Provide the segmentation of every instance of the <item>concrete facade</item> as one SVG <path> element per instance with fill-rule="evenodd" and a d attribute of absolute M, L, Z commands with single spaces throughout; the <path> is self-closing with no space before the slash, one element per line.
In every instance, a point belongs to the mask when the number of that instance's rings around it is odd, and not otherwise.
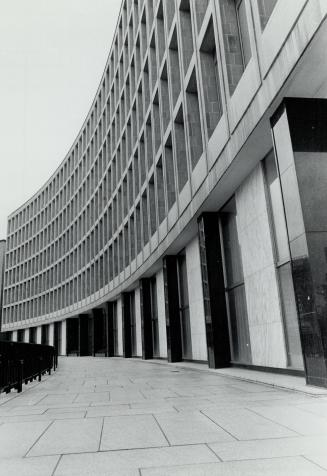
<path fill-rule="evenodd" d="M 286 97 L 299 98 L 298 107 L 304 118 L 306 105 L 299 100 L 303 98 L 319 98 L 322 102 L 316 107 L 323 108 L 327 92 L 327 70 L 322 66 L 327 43 L 327 3 L 317 0 L 264 1 L 260 0 L 150 0 L 134 2 L 125 0 L 122 6 L 113 43 L 99 88 L 85 123 L 62 164 L 40 191 L 9 217 L 5 271 L 3 331 L 8 332 L 34 327 L 40 341 L 41 326 L 62 322 L 60 352 L 65 354 L 67 341 L 73 338 L 66 331 L 66 319 L 87 316 L 90 335 L 94 332 L 94 310 L 103 310 L 109 356 L 115 343 L 115 354 L 121 356 L 136 331 L 136 355 L 141 358 L 144 345 L 158 349 L 157 357 L 170 359 L 172 346 L 183 346 L 178 358 L 206 362 L 212 347 L 217 358 L 214 366 L 237 365 L 303 373 L 312 362 L 314 352 L 301 348 L 301 338 L 324 341 L 324 317 L 319 317 L 316 330 L 299 326 L 297 304 L 300 290 L 293 287 L 294 261 L 287 242 L 288 256 L 280 259 L 278 250 L 280 235 L 287 237 L 291 226 L 282 206 L 288 201 L 279 172 L 280 154 L 295 153 L 298 145 L 291 133 L 286 139 L 276 133 L 272 140 L 272 123 L 278 121 L 278 111 Z M 326 367 L 314 382 L 324 386 L 327 382 Z M 215 344 L 217 335 L 228 344 L 220 351 Z M 318 193 L 310 202 L 312 208 L 320 207 Z M 50 342 L 56 342 L 52 326 L 48 333 Z M 208 214 L 203 230 L 200 225 L 203 214 Z M 165 267 L 165 257 L 171 257 L 169 271 Z M 115 303 L 114 311 L 109 313 L 107 304 Z M 175 329 L 171 337 L 167 330 L 172 324 Z M 293 115 L 287 121 L 291 131 Z M 144 293 L 139 284 L 145 278 Z M 79 320 L 79 340 L 83 331 Z M 293 193 L 301 194 L 298 186 Z"/>

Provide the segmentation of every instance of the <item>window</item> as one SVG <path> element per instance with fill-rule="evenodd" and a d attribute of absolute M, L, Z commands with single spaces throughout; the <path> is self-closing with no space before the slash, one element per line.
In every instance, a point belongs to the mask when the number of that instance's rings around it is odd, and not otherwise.
<path fill-rule="evenodd" d="M 238 2 L 236 9 L 239 33 L 243 63 L 244 70 L 247 65 L 251 57 L 251 49 L 249 32 L 247 20 L 245 0 L 242 0 Z"/>
<path fill-rule="evenodd" d="M 258 6 L 261 25 L 263 31 L 273 11 L 278 0 L 258 0 Z"/>
<path fill-rule="evenodd" d="M 248 21 L 246 10 L 246 0 L 220 0 L 221 17 L 224 41 L 225 56 L 230 93 L 232 95 L 252 55 L 251 48 Z"/>

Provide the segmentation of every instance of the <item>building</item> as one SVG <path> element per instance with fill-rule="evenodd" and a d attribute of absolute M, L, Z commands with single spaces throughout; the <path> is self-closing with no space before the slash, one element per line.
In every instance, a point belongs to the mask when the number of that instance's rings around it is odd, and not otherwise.
<path fill-rule="evenodd" d="M 208 362 L 209 367 L 240 366 L 306 375 L 308 384 L 327 386 L 327 317 L 327 216 L 326 209 L 327 187 L 327 67 L 325 56 L 327 45 L 327 2 L 320 0 L 124 0 L 108 61 L 91 109 L 77 137 L 62 164 L 38 193 L 9 216 L 4 286 L 3 329 L 11 339 L 55 344 L 61 354 L 120 356 Z"/>
<path fill-rule="evenodd" d="M 5 260 L 5 256 L 6 244 L 5 240 L 0 240 L 0 330 L 1 330 L 2 310 L 2 305 L 3 287 L 4 267 Z"/>

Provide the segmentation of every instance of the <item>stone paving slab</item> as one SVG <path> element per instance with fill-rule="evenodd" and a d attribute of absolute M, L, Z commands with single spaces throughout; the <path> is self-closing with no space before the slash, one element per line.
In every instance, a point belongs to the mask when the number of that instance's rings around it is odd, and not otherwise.
<path fill-rule="evenodd" d="M 112 471 L 135 470 L 135 468 L 149 468 L 159 466 L 166 466 L 168 461 L 170 465 L 187 465 L 203 463 L 217 462 L 217 458 L 206 445 L 191 445 L 187 446 L 182 446 L 159 448 L 141 449 L 121 451 L 106 452 L 78 455 L 64 455 L 56 471 L 56 476 L 88 476 L 93 473 L 99 476 L 108 476 L 108 468 L 110 468 L 110 476 Z"/>
<path fill-rule="evenodd" d="M 326 475 L 325 471 L 302 457 L 296 457 L 292 458 L 266 459 L 251 461 L 242 461 L 227 463 L 215 463 L 199 465 L 187 465 L 181 466 L 146 469 L 141 470 L 141 476 L 233 476 L 309 476 L 321 476 Z"/>
<path fill-rule="evenodd" d="M 300 393 L 298 384 L 295 391 L 240 380 L 238 371 L 236 379 L 221 374 L 202 371 L 203 366 L 189 367 L 131 359 L 79 358 L 59 358 L 59 369 L 42 380 L 23 387 L 23 394 L 0 395 L 0 476 L 157 476 L 161 475 L 244 476 L 285 476 L 289 475 L 308 476 L 327 474 L 327 398 L 324 392 Z"/>
<path fill-rule="evenodd" d="M 25 458 L 17 459 L 19 458 L 3 459 L 0 460 L 0 474 L 3 476 L 52 476 L 53 473 L 58 463 L 60 456 L 46 456 L 44 457 L 29 458 Z"/>

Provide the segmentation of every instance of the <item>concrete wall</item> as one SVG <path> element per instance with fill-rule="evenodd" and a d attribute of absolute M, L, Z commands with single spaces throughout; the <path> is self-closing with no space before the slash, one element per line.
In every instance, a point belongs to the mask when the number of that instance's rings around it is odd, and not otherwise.
<path fill-rule="evenodd" d="M 195 237 L 185 249 L 186 256 L 187 276 L 189 299 L 191 335 L 192 347 L 192 358 L 195 360 L 207 360 L 207 350 L 205 324 L 205 320 L 203 303 L 202 280 L 201 276 L 200 259 L 198 237 Z"/>
<path fill-rule="evenodd" d="M 156 275 L 157 298 L 158 314 L 159 341 L 159 354 L 161 358 L 167 358 L 167 346 L 166 325 L 165 308 L 164 287 L 163 270 L 160 270 Z"/>
<path fill-rule="evenodd" d="M 142 347 L 141 326 L 141 319 L 140 298 L 140 289 L 136 287 L 135 292 L 135 312 L 136 326 L 137 346 L 137 356 L 142 356 Z"/>
<path fill-rule="evenodd" d="M 67 322 L 68 321 L 64 320 L 61 325 L 61 344 L 60 355 L 66 355 L 67 353 Z"/>
<path fill-rule="evenodd" d="M 251 346 L 253 365 L 277 367 L 286 367 L 287 360 L 281 310 L 273 250 L 272 238 L 269 225 L 263 173 L 260 163 L 239 188 L 236 194 L 237 216 L 237 225 L 242 258 Z"/>
<path fill-rule="evenodd" d="M 122 330 L 123 332 L 122 325 L 122 300 L 120 297 L 117 301 L 117 315 L 118 335 L 118 355 L 122 355 L 123 353 L 123 343 Z"/>
<path fill-rule="evenodd" d="M 49 345 L 53 346 L 54 344 L 54 323 L 50 323 L 49 326 L 49 340 L 48 345 Z"/>
<path fill-rule="evenodd" d="M 36 342 L 37 344 L 41 344 L 42 340 L 42 327 L 40 326 L 38 326 L 36 332 Z"/>

